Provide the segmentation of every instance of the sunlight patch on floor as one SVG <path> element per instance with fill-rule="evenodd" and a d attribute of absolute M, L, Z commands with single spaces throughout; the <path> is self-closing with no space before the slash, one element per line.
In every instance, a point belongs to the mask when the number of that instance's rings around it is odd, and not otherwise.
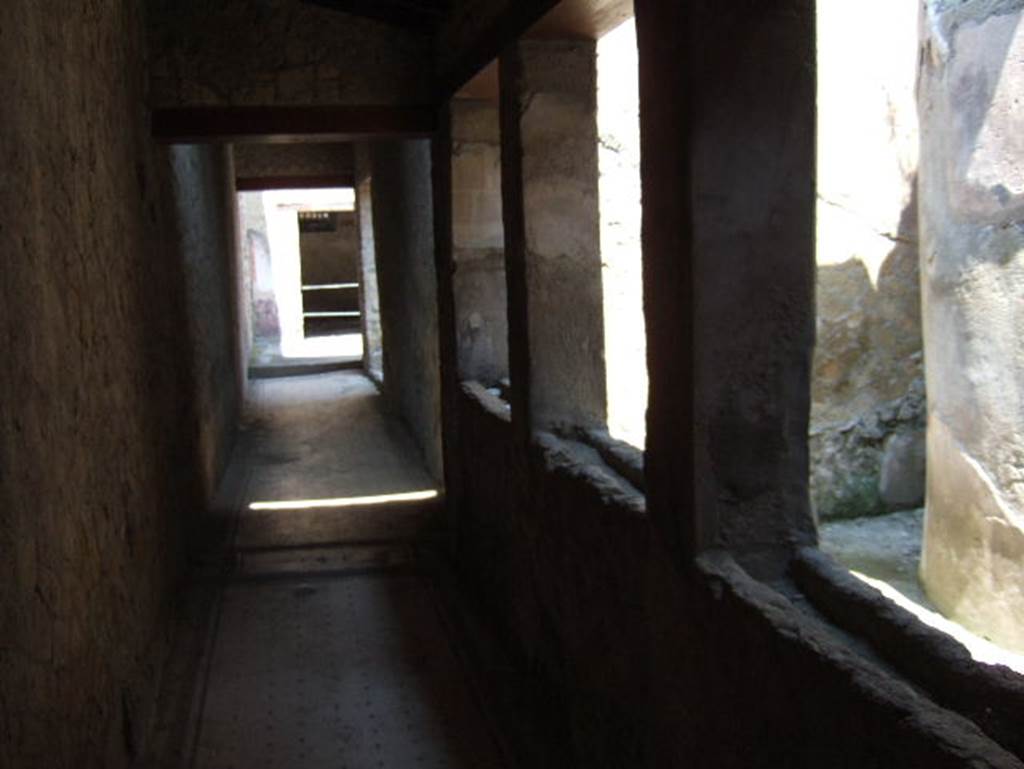
<path fill-rule="evenodd" d="M 398 502 L 421 501 L 438 498 L 439 492 L 435 489 L 377 495 L 315 499 L 303 499 L 276 501 L 257 501 L 249 504 L 248 508 L 253 511 L 268 510 L 299 510 L 379 505 Z"/>

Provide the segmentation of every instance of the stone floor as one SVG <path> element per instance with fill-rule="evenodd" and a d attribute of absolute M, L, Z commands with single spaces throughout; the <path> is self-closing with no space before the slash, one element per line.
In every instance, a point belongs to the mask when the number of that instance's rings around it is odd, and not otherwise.
<path fill-rule="evenodd" d="M 821 549 L 831 555 L 850 570 L 887 583 L 911 600 L 930 609 L 934 609 L 921 587 L 918 576 L 920 560 L 924 509 L 917 509 L 880 516 L 826 521 L 820 525 Z"/>
<path fill-rule="evenodd" d="M 360 372 L 343 372 L 252 382 L 252 405 L 222 493 L 221 506 L 236 511 L 223 558 L 206 558 L 208 591 L 200 591 L 191 634 L 179 640 L 179 662 L 169 665 L 150 766 L 197 769 L 284 769 L 483 768 L 509 766 L 500 735 L 481 703 L 478 683 L 464 658 L 428 563 L 440 505 L 435 486 L 409 437 L 383 413 L 377 389 Z"/>
<path fill-rule="evenodd" d="M 337 335 L 304 338 L 292 344 L 287 350 L 283 350 L 279 340 L 254 339 L 249 362 L 249 377 L 255 379 L 279 376 L 290 376 L 312 371 L 331 371 L 360 365 L 363 355 L 363 341 L 360 333 L 345 333 Z"/>

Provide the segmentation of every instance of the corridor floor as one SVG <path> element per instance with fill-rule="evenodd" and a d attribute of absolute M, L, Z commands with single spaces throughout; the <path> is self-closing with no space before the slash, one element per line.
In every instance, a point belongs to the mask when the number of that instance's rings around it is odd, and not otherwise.
<path fill-rule="evenodd" d="M 227 575 L 220 579 L 199 668 L 179 765 L 196 769 L 339 769 L 505 767 L 498 737 L 481 708 L 470 672 L 462 660 L 433 582 L 419 555 L 428 549 L 439 507 L 433 484 L 408 436 L 383 414 L 377 389 L 360 372 L 342 372 L 253 382 L 249 414 L 225 482 L 223 505 L 238 511 L 230 540 Z"/>

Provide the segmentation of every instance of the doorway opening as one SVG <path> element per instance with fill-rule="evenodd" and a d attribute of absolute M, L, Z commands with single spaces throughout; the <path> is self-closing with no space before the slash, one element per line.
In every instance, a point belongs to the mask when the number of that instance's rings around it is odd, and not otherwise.
<path fill-rule="evenodd" d="M 251 365 L 264 366 L 307 359 L 358 364 L 363 356 L 359 235 L 355 207 L 355 191 L 351 188 L 271 190 L 238 193 L 243 255 L 243 270 L 250 303 L 252 340 Z"/>

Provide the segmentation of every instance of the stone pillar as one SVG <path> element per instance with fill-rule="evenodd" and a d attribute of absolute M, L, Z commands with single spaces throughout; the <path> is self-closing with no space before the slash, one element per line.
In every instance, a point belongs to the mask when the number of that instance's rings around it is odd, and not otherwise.
<path fill-rule="evenodd" d="M 452 151 L 451 168 L 454 263 L 454 285 L 459 374 L 462 379 L 474 379 L 489 387 L 508 377 L 508 324 L 501 191 L 501 149 L 499 107 L 494 102 L 456 99 L 451 106 Z"/>
<path fill-rule="evenodd" d="M 516 43 L 501 58 L 502 179 L 509 295 L 510 356 L 513 384 L 513 420 L 518 432 L 560 424 L 604 426 L 606 408 L 598 194 L 598 155 L 596 109 L 596 59 L 594 42 L 533 40 Z"/>
<path fill-rule="evenodd" d="M 304 338 L 304 329 L 302 308 L 300 235 L 297 216 L 300 197 L 290 191 L 270 190 L 262 192 L 273 281 L 273 292 L 277 309 L 280 332 L 280 353 L 287 356 L 292 355 L 299 349 Z"/>
<path fill-rule="evenodd" d="M 439 373 L 441 418 L 441 442 L 445 499 L 445 525 L 450 553 L 459 558 L 462 528 L 459 524 L 465 493 L 461 447 L 462 433 L 459 417 L 459 400 L 461 393 L 458 366 L 458 349 L 454 283 L 453 208 L 452 174 L 453 170 L 452 141 L 452 107 L 447 104 L 438 109 L 436 129 L 431 140 L 431 170 L 434 246 L 434 264 L 436 284 Z"/>
<path fill-rule="evenodd" d="M 382 340 L 373 222 L 371 178 L 369 151 L 367 144 L 358 144 L 355 151 L 356 185 L 355 191 L 359 240 L 360 281 L 361 285 L 360 297 L 364 348 L 364 366 L 373 379 L 379 382 L 383 381 Z"/>
<path fill-rule="evenodd" d="M 648 510 L 661 532 L 661 539 L 686 559 L 702 549 L 723 545 L 762 570 L 783 568 L 790 548 L 814 541 L 807 491 L 807 438 L 811 358 L 814 328 L 815 89 L 813 1 L 724 5 L 716 0 L 637 0 L 635 5 L 639 42 L 644 283 L 650 388 L 646 462 Z"/>
<path fill-rule="evenodd" d="M 925 10 L 921 82 L 919 92 L 922 140 L 920 171 L 921 268 L 926 370 L 929 406 L 927 449 L 927 505 L 921 574 L 928 595 L 942 611 L 971 629 L 1017 651 L 1024 651 L 1024 304 L 1024 111 L 1018 102 L 1024 86 L 1024 32 L 1021 1 L 948 3 L 932 0 Z"/>
<path fill-rule="evenodd" d="M 274 290 L 273 270 L 263 192 L 247 192 L 240 195 L 240 215 L 244 241 L 245 263 L 250 291 L 249 295 L 253 346 L 258 353 L 270 348 L 277 349 L 281 337 L 278 306 Z"/>

